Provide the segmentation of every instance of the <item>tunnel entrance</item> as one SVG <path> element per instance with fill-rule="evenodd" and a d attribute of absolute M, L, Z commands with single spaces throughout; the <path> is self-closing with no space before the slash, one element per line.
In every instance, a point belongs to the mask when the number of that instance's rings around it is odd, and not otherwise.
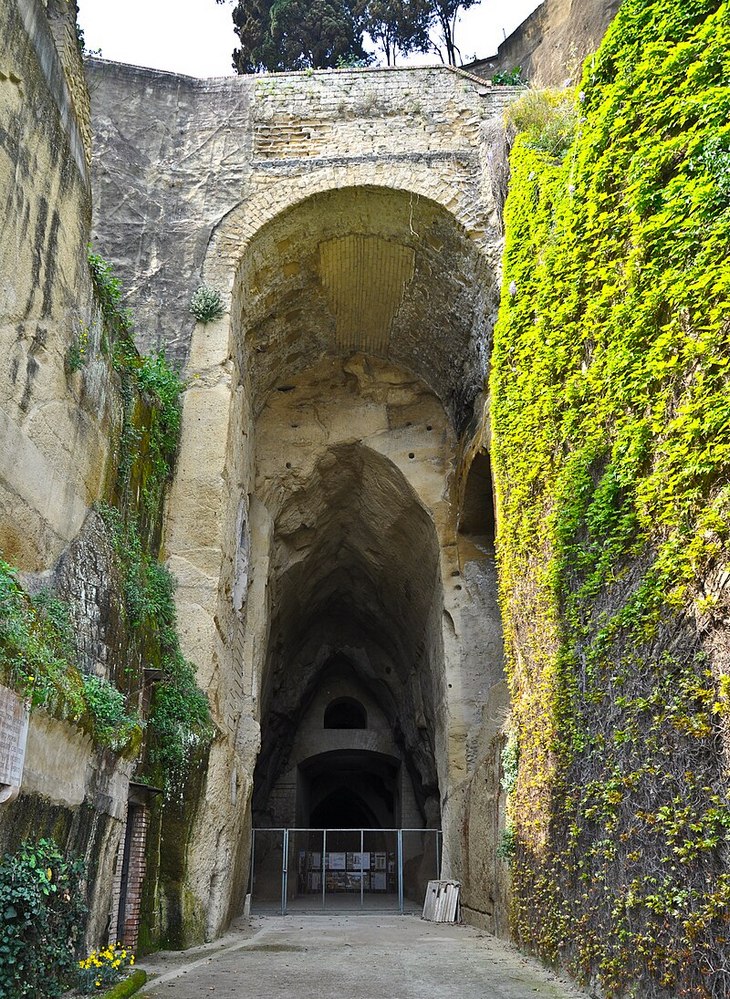
<path fill-rule="evenodd" d="M 461 471 L 468 436 L 476 433 L 489 337 L 489 304 L 497 286 L 480 249 L 446 208 L 406 191 L 365 187 L 322 192 L 293 205 L 267 223 L 250 239 L 236 275 L 232 309 L 237 429 L 255 443 L 253 459 L 239 455 L 230 477 L 241 485 L 231 504 L 230 593 L 244 633 L 241 659 L 260 737 L 251 801 L 257 858 L 254 873 L 280 908 L 300 896 L 374 897 L 412 894 L 422 905 L 426 879 L 438 876 L 440 822 L 458 832 L 450 812 L 462 799 L 451 793 L 473 767 L 483 683 L 480 664 L 464 669 L 462 621 L 471 596 L 461 578 L 459 518 Z M 349 867 L 354 856 L 377 853 L 386 870 Z M 477 502 L 461 527 L 470 534 L 482 530 Z M 445 848 L 446 857 L 459 855 L 453 835 Z M 475 611 L 473 633 L 485 630 Z"/>
<path fill-rule="evenodd" d="M 254 780 L 254 823 L 257 827 L 384 828 L 438 826 L 439 809 L 435 749 L 442 653 L 438 548 L 433 523 L 399 470 L 387 458 L 359 445 L 332 448 L 301 487 L 293 492 L 275 524 L 270 590 L 274 605 L 262 694 L 262 745 Z"/>

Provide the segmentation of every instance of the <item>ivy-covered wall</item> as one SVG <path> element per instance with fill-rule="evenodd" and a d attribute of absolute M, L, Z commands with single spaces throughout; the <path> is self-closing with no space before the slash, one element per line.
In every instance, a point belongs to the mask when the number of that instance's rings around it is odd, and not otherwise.
<path fill-rule="evenodd" d="M 519 766 L 510 801 L 514 933 L 521 944 L 598 986 L 604 996 L 718 997 L 728 995 L 730 908 L 728 773 L 730 694 L 728 537 L 730 517 L 730 4 L 709 0 L 625 0 L 597 55 L 587 63 L 574 105 L 533 95 L 514 117 L 524 129 L 514 142 L 502 305 L 493 354 L 492 395 L 502 603 Z"/>

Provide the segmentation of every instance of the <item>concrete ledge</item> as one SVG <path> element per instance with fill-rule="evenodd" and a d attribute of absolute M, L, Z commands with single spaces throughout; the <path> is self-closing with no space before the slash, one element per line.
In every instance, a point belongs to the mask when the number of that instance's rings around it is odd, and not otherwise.
<path fill-rule="evenodd" d="M 102 994 L 101 999 L 126 999 L 139 991 L 147 983 L 147 973 L 141 969 L 136 969 L 130 976 L 106 992 Z"/>

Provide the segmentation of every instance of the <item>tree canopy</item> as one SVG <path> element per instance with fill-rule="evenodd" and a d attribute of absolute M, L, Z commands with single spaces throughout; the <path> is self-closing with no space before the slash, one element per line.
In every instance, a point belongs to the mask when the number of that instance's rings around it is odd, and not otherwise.
<path fill-rule="evenodd" d="M 359 0 L 239 0 L 233 12 L 233 19 L 241 47 L 233 52 L 234 66 L 239 73 L 270 71 L 331 68 L 343 62 L 366 58 L 362 43 L 363 31 Z"/>
<path fill-rule="evenodd" d="M 234 0 L 233 19 L 240 46 L 233 53 L 234 68 L 240 73 L 329 68 L 356 63 L 365 64 L 371 60 L 363 46 L 365 32 L 381 50 L 388 65 L 394 64 L 399 53 L 435 51 L 445 63 L 456 65 L 460 54 L 454 40 L 455 28 L 459 13 L 477 4 L 481 0 Z M 433 32 L 438 31 L 438 39 L 434 41 Z"/>
<path fill-rule="evenodd" d="M 425 52 L 431 47 L 429 32 L 433 18 L 432 4 L 427 0 L 370 0 L 365 4 L 364 27 L 371 39 L 383 52 L 387 65 L 395 64 L 397 53 L 405 54 L 415 51 Z"/>
<path fill-rule="evenodd" d="M 468 9 L 480 3 L 482 0 L 429 0 L 429 5 L 432 11 L 432 22 L 438 29 L 443 47 L 432 44 L 432 48 L 437 51 L 444 62 L 454 66 L 460 61 L 460 51 L 456 45 L 455 40 L 456 25 L 460 11 Z"/>

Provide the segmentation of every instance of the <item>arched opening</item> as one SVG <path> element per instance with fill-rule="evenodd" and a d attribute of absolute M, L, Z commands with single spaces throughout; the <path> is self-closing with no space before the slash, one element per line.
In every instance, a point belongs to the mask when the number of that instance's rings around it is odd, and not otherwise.
<path fill-rule="evenodd" d="M 372 828 L 402 820 L 401 799 L 405 800 L 409 823 L 424 827 L 437 821 L 439 809 L 434 737 L 438 727 L 438 705 L 442 702 L 441 588 L 435 527 L 400 471 L 386 458 L 358 444 L 330 449 L 304 484 L 287 498 L 274 529 L 271 563 L 280 570 L 270 577 L 269 588 L 274 606 L 262 696 L 262 745 L 254 780 L 255 824 L 279 826 L 309 824 L 318 805 L 338 827 L 354 814 L 351 794 L 337 796 L 342 789 L 356 790 L 361 815 L 366 814 Z M 395 763 L 373 765 L 373 750 L 394 757 Z M 318 767 L 302 766 L 302 760 L 316 756 Z M 339 800 L 344 814 L 337 820 L 336 806 Z"/>
<path fill-rule="evenodd" d="M 467 478 L 459 520 L 459 534 L 473 540 L 493 552 L 495 533 L 495 518 L 490 457 L 486 451 L 480 451 L 473 458 Z"/>
<path fill-rule="evenodd" d="M 327 729 L 367 729 L 367 713 L 363 705 L 355 699 L 350 697 L 342 697 L 336 699 L 328 704 L 325 710 L 323 722 L 323 727 Z"/>
<path fill-rule="evenodd" d="M 444 207 L 409 191 L 365 186 L 330 190 L 312 196 L 286 210 L 261 228 L 251 241 L 237 271 L 233 317 L 239 370 L 250 376 L 254 411 L 260 413 L 270 393 L 292 391 L 296 376 L 328 356 L 347 357 L 357 352 L 386 359 L 421 378 L 440 398 L 454 425 L 461 431 L 473 417 L 473 405 L 482 390 L 491 338 L 491 320 L 498 298 L 498 283 L 474 240 Z"/>
<path fill-rule="evenodd" d="M 325 753 L 299 764 L 300 793 L 306 805 L 303 815 L 305 827 L 314 828 L 344 828 L 393 829 L 398 825 L 400 817 L 399 794 L 400 759 L 365 750 L 344 750 Z"/>
<path fill-rule="evenodd" d="M 468 502 L 460 488 L 459 462 L 479 421 L 496 285 L 476 242 L 444 207 L 406 192 L 374 187 L 331 190 L 295 205 L 262 227 L 249 243 L 236 276 L 232 312 L 239 428 L 255 442 L 254 460 L 231 470 L 231 480 L 245 482 L 257 511 L 252 528 L 251 578 L 266 614 L 255 620 L 253 678 L 261 740 L 253 785 L 253 825 L 259 830 L 294 829 L 305 867 L 297 872 L 299 889 L 315 893 L 339 868 L 309 866 L 328 852 L 358 853 L 349 831 L 338 850 L 312 829 L 377 829 L 386 863 L 384 891 L 393 891 L 391 859 L 397 853 L 386 829 L 416 830 L 402 858 L 415 899 L 437 864 L 437 839 L 422 832 L 440 828 L 442 803 L 461 800 L 450 792 L 469 778 L 478 754 L 484 692 L 502 665 L 492 607 L 477 599 L 469 610 L 472 579 L 480 586 L 482 565 L 469 564 L 461 577 L 461 541 L 482 538 L 476 495 L 484 477 L 481 461 L 474 465 Z M 365 717 L 357 717 L 352 701 L 361 704 Z"/>

